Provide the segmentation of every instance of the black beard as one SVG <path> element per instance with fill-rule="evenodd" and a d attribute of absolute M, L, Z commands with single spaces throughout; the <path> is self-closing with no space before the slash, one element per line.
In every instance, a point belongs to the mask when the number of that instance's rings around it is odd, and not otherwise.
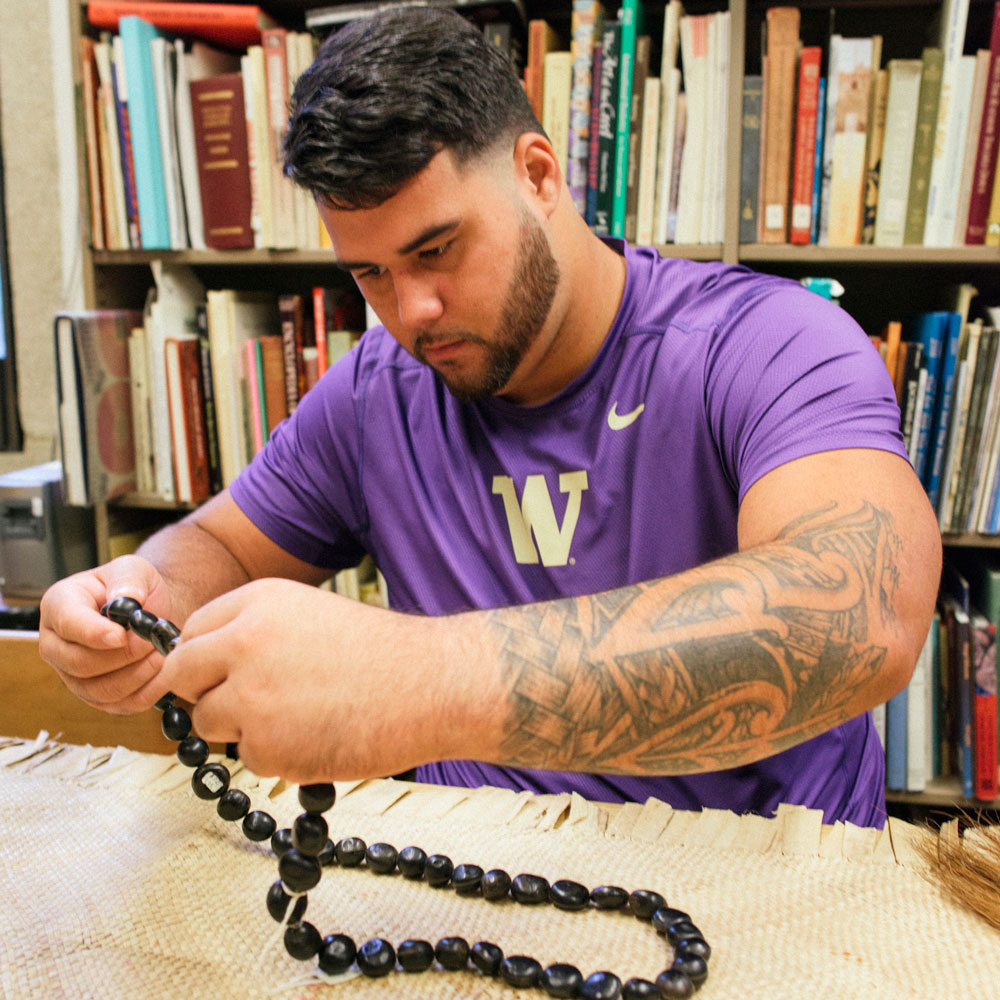
<path fill-rule="evenodd" d="M 474 335 L 462 335 L 462 339 L 481 345 L 487 354 L 486 364 L 481 374 L 463 379 L 456 379 L 437 371 L 449 392 L 461 402 L 474 402 L 487 399 L 499 393 L 508 383 L 527 352 L 539 335 L 549 315 L 558 285 L 560 273 L 541 226 L 533 217 L 526 216 L 522 224 L 522 241 L 515 270 L 507 289 L 506 303 L 497 326 L 496 335 L 492 342 Z M 418 337 L 414 347 L 415 357 L 424 363 L 422 337 Z"/>

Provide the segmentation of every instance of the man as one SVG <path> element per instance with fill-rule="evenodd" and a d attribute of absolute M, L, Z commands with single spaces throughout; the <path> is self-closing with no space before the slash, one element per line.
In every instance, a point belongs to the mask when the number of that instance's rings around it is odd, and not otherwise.
<path fill-rule="evenodd" d="M 386 13 L 348 26 L 329 39 L 296 88 L 286 147 L 286 172 L 314 194 L 340 266 L 351 274 L 382 322 L 312 390 L 232 488 L 147 542 L 138 553 L 59 583 L 42 600 L 41 650 L 76 695 L 111 712 L 146 710 L 168 689 L 193 702 L 194 729 L 209 741 L 238 741 L 241 757 L 254 770 L 300 782 L 396 773 L 416 765 L 425 780 L 579 792 L 596 799 L 662 798 L 681 808 L 709 806 L 770 814 L 782 800 L 823 808 L 826 821 L 883 822 L 883 759 L 869 711 L 906 684 L 928 629 L 940 568 L 940 538 L 928 502 L 906 459 L 891 382 L 863 333 L 844 313 L 791 282 L 720 265 L 674 261 L 593 236 L 572 206 L 559 164 L 506 61 L 456 14 L 422 9 Z M 183 641 L 165 660 L 97 613 L 104 602 L 123 593 L 183 627 Z M 343 600 L 314 586 L 368 551 L 387 578 L 391 612 Z"/>

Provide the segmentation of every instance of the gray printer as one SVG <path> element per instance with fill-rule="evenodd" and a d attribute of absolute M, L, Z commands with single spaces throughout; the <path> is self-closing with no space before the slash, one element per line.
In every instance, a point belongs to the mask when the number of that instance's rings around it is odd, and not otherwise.
<path fill-rule="evenodd" d="M 96 565 L 96 551 L 93 510 L 89 508 L 67 506 L 63 500 L 61 461 L 48 463 L 0 475 L 0 593 L 5 598 L 38 599 L 49 585 L 68 575 Z"/>

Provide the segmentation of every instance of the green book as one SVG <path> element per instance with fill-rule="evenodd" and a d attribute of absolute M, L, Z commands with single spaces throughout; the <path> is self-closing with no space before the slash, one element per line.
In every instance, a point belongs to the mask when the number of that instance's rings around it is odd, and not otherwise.
<path fill-rule="evenodd" d="M 926 47 L 922 54 L 923 68 L 921 76 L 914 143 L 911 163 L 910 182 L 903 240 L 904 244 L 923 245 L 924 234 L 931 168 L 934 150 L 939 99 L 943 69 L 943 50 L 935 47 Z"/>
<path fill-rule="evenodd" d="M 627 194 L 628 162 L 633 80 L 637 37 L 641 33 L 644 19 L 644 9 L 642 0 L 622 0 L 620 15 L 621 29 L 619 59 L 619 79 L 615 139 L 614 180 L 614 192 L 611 225 L 611 236 L 624 238 Z"/>

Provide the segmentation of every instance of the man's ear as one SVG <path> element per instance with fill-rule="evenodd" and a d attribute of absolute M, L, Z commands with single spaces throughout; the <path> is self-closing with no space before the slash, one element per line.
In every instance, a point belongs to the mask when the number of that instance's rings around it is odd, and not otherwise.
<path fill-rule="evenodd" d="M 543 134 L 536 132 L 526 132 L 518 138 L 514 152 L 515 177 L 528 199 L 536 204 L 547 216 L 552 213 L 558 203 L 563 182 L 562 169 L 551 143 Z"/>

